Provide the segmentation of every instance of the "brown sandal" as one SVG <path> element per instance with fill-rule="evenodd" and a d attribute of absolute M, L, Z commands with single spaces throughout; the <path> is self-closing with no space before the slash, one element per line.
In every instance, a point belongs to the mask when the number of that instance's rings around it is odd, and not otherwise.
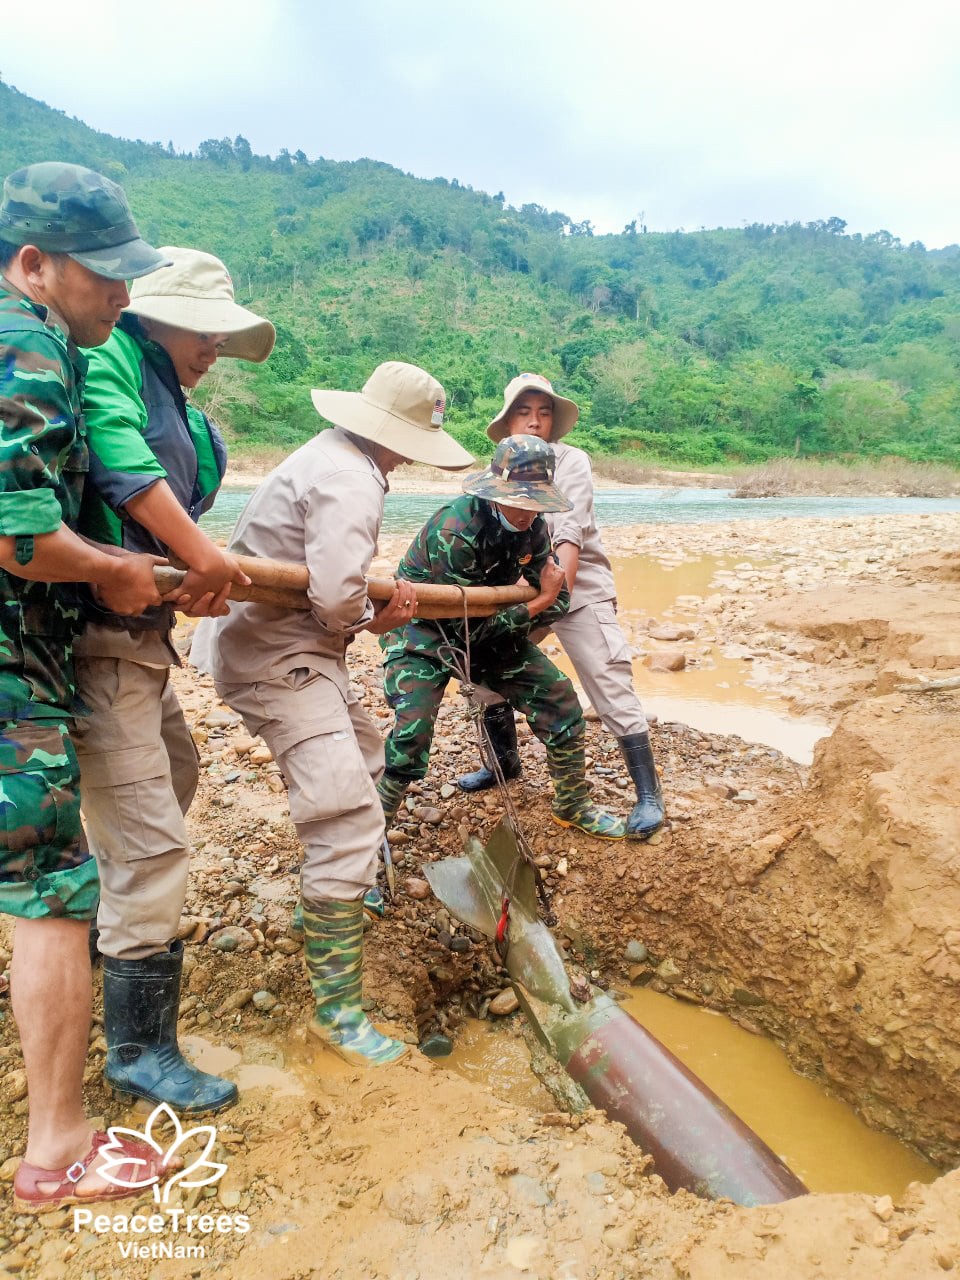
<path fill-rule="evenodd" d="M 91 1148 L 85 1157 L 66 1168 L 50 1170 L 21 1161 L 14 1178 L 14 1205 L 20 1211 L 40 1213 L 57 1209 L 66 1205 L 110 1201 L 141 1194 L 145 1187 L 109 1184 L 93 1194 L 85 1195 L 78 1193 L 77 1186 L 95 1160 L 101 1148 L 110 1141 L 107 1132 L 97 1131 L 93 1134 Z M 159 1177 L 163 1170 L 163 1155 L 150 1145 L 122 1139 L 122 1150 L 129 1155 L 130 1167 L 129 1177 L 140 1183 L 151 1177 Z M 128 1162 L 124 1161 L 113 1166 L 119 1177 Z M 41 1184 L 56 1184 L 52 1190 L 40 1190 Z"/>

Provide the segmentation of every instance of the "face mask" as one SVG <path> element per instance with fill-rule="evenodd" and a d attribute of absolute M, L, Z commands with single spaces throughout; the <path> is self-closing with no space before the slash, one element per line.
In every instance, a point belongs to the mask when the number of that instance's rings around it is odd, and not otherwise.
<path fill-rule="evenodd" d="M 515 534 L 523 531 L 512 524 L 508 521 L 498 506 L 496 509 L 497 518 L 504 529 Z"/>

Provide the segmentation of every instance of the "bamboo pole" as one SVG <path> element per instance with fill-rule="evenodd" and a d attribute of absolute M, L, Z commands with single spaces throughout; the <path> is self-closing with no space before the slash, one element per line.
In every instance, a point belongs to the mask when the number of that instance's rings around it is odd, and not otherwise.
<path fill-rule="evenodd" d="M 530 601 L 537 593 L 531 586 L 459 586 L 435 583 L 414 583 L 418 604 L 415 616 L 428 619 L 463 617 L 465 599 L 468 617 L 486 617 L 510 605 Z M 236 559 L 251 581 L 249 586 L 231 585 L 230 600 L 255 602 L 278 608 L 305 611 L 311 608 L 307 593 L 309 576 L 306 566 L 263 558 L 238 555 Z M 186 575 L 183 571 L 170 566 L 158 566 L 154 572 L 158 589 L 163 596 L 175 591 Z M 368 594 L 374 601 L 388 601 L 395 591 L 396 579 L 371 577 L 367 580 Z"/>

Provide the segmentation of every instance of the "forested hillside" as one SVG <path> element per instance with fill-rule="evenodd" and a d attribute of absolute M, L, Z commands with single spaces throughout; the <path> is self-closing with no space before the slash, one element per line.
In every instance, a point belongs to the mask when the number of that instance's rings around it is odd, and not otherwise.
<path fill-rule="evenodd" d="M 243 138 L 203 141 L 194 155 L 175 154 L 172 147 L 113 139 L 0 83 L 0 171 L 41 159 L 63 158 L 100 169 L 125 184 L 143 233 L 155 243 L 188 244 L 215 252 L 229 262 L 240 301 L 261 309 L 278 324 L 278 350 L 262 368 L 221 362 L 202 394 L 238 443 L 293 445 L 318 429 L 307 391 L 313 386 L 358 388 L 378 361 L 408 359 L 433 371 L 449 390 L 453 431 L 476 453 L 490 451 L 482 429 L 497 407 L 504 382 L 523 369 L 541 370 L 580 401 L 584 412 L 574 440 L 596 451 L 636 451 L 652 460 L 702 465 L 783 455 L 898 456 L 960 463 L 960 248 L 930 252 L 918 243 L 903 245 L 885 232 L 849 236 L 839 216 L 816 223 L 657 234 L 631 223 L 621 235 L 593 236 L 591 226 L 531 204 L 518 209 L 447 179 L 420 180 L 377 161 L 334 162 L 285 151 L 275 158 L 254 155 Z"/>

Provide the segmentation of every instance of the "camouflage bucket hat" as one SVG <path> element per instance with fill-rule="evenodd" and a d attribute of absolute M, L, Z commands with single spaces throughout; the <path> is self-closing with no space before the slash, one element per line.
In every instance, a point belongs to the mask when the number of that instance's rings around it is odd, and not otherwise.
<path fill-rule="evenodd" d="M 101 174 L 77 165 L 58 162 L 42 162 L 18 170 L 6 177 L 0 209 L 0 239 L 17 246 L 32 245 L 47 253 L 63 252 L 96 274 L 115 281 L 141 277 L 168 263 L 168 259 L 141 239 L 123 189 Z"/>
<path fill-rule="evenodd" d="M 529 511 L 546 512 L 570 511 L 574 505 L 554 486 L 555 454 L 551 444 L 529 435 L 516 435 L 503 440 L 498 444 L 488 469 L 472 474 L 462 482 L 463 491 L 486 500 Z"/>

